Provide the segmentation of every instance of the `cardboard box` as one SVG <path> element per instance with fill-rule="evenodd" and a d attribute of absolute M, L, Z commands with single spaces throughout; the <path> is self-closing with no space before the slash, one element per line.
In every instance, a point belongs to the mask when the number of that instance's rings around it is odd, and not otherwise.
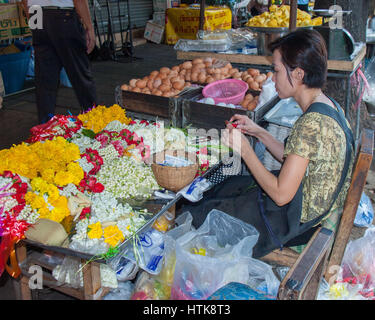
<path fill-rule="evenodd" d="M 152 21 L 157 24 L 163 26 L 165 26 L 165 19 L 166 15 L 165 12 L 155 12 L 153 13 L 153 17 Z"/>
<path fill-rule="evenodd" d="M 150 41 L 158 44 L 162 43 L 164 35 L 164 26 L 162 26 L 153 22 L 152 20 L 151 20 L 147 22 L 144 34 L 144 38 Z"/>
<path fill-rule="evenodd" d="M 21 37 L 20 21 L 19 17 L 18 6 L 17 4 L 0 4 L 0 40 L 12 39 L 13 38 Z"/>

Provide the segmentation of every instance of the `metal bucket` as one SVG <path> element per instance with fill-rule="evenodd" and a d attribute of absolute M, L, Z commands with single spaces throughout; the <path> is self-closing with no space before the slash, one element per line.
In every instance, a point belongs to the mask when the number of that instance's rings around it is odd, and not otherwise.
<path fill-rule="evenodd" d="M 275 28 L 269 27 L 248 27 L 250 30 L 257 33 L 257 45 L 258 55 L 267 56 L 273 55 L 272 54 L 268 49 L 268 45 L 276 39 L 286 35 L 288 32 L 289 34 L 289 28 L 285 27 L 279 27 Z"/>

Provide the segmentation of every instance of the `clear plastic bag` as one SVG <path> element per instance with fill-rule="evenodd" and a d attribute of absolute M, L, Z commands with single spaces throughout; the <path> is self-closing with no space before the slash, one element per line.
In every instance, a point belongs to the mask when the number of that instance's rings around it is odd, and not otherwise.
<path fill-rule="evenodd" d="M 171 299 L 180 300 L 206 299 L 218 289 L 231 282 L 236 282 L 250 285 L 253 289 L 257 289 L 267 294 L 276 294 L 279 284 L 270 266 L 258 260 L 252 258 L 252 249 L 258 240 L 259 234 L 254 227 L 228 215 L 221 211 L 215 209 L 210 211 L 205 221 L 199 229 L 188 232 L 175 242 L 176 262 L 171 293 Z"/>
<path fill-rule="evenodd" d="M 361 284 L 363 287 L 360 293 L 366 297 L 368 293 L 373 295 L 375 288 L 375 226 L 367 229 L 363 237 L 349 242 L 346 248 L 342 262 L 340 276 L 338 277 L 339 281 L 346 281 L 350 280 L 350 283 Z"/>
<path fill-rule="evenodd" d="M 360 201 L 356 214 L 354 222 L 354 225 L 358 227 L 370 227 L 372 224 L 374 217 L 374 210 L 370 199 L 363 191 Z"/>

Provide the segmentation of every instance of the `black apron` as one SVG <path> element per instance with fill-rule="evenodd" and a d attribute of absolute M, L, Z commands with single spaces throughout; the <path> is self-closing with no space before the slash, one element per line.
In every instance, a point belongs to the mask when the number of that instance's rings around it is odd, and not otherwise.
<path fill-rule="evenodd" d="M 259 237 L 258 241 L 253 249 L 253 257 L 256 258 L 262 257 L 275 249 L 292 246 L 306 244 L 319 226 L 320 221 L 329 213 L 345 181 L 349 167 L 352 151 L 354 148 L 354 141 L 352 133 L 345 120 L 345 116 L 340 106 L 332 99 L 336 106 L 339 112 L 323 103 L 313 103 L 305 113 L 312 112 L 317 112 L 331 117 L 336 120 L 345 133 L 346 139 L 346 157 L 340 181 L 332 197 L 330 208 L 322 215 L 305 223 L 300 223 L 303 196 L 302 191 L 302 183 L 294 197 L 287 205 L 279 206 L 265 193 L 251 176 L 232 176 L 224 182 L 217 185 L 205 193 L 203 199 L 195 203 L 183 204 L 181 211 L 190 211 L 193 217 L 193 224 L 197 229 L 204 221 L 208 213 L 213 209 L 218 209 L 249 224 L 253 225 L 259 232 Z M 271 172 L 277 176 L 279 171 Z"/>

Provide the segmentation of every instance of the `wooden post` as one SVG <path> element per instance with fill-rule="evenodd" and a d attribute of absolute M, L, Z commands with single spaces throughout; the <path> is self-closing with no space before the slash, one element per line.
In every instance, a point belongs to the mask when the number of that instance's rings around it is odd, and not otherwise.
<path fill-rule="evenodd" d="M 296 29 L 297 13 L 297 0 L 291 0 L 290 3 L 290 9 L 289 26 L 289 31 L 291 32 L 295 30 Z"/>
<path fill-rule="evenodd" d="M 205 0 L 201 0 L 200 3 L 200 17 L 199 30 L 202 30 L 203 32 L 204 28 L 205 12 Z"/>

